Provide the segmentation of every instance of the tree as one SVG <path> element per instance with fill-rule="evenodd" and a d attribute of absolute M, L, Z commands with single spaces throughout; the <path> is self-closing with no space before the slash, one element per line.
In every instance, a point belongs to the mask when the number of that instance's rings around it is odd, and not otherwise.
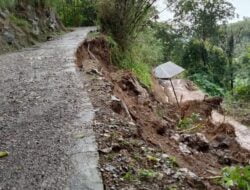
<path fill-rule="evenodd" d="M 156 0 L 103 0 L 99 0 L 99 19 L 102 32 L 106 33 L 112 36 L 114 40 L 118 43 L 119 46 L 123 51 L 127 49 L 134 40 L 138 34 L 146 25 L 150 17 L 150 12 L 153 5 Z"/>
<path fill-rule="evenodd" d="M 178 23 L 179 27 L 189 34 L 190 34 L 194 37 L 200 38 L 204 40 L 210 39 L 217 36 L 219 31 L 220 25 L 224 23 L 229 19 L 234 17 L 235 8 L 231 3 L 226 0 L 166 0 L 169 7 L 174 13 L 174 22 Z"/>

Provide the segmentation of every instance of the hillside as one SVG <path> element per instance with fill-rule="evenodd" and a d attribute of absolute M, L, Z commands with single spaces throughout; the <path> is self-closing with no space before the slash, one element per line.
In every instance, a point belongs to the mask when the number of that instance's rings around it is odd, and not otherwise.
<path fill-rule="evenodd" d="M 21 3 L 19 4 L 14 4 L 10 6 L 0 6 L 0 53 L 3 53 L 15 50 L 32 45 L 36 44 L 38 42 L 45 41 L 52 38 L 52 36 L 61 32 L 65 29 L 64 28 L 61 22 L 58 18 L 56 14 L 52 9 L 48 7 L 40 8 L 27 4 Z"/>
<path fill-rule="evenodd" d="M 250 184 L 250 49 L 250 19 L 231 24 L 227 22 L 235 16 L 235 6 L 228 0 L 163 0 L 175 19 L 160 23 L 155 0 L 0 0 L 0 156 L 0 190 L 16 189 L 25 190 L 43 189 L 68 190 L 243 190 L 249 190 Z M 65 32 L 60 38 L 55 36 Z"/>

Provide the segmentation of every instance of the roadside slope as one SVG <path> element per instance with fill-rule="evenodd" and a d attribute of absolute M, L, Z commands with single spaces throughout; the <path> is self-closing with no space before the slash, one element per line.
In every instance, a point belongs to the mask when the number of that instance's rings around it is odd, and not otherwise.
<path fill-rule="evenodd" d="M 74 65 L 74 53 L 79 43 L 84 39 L 91 28 L 82 28 L 63 36 L 59 39 L 54 41 L 48 42 L 35 49 L 29 49 L 16 53 L 4 55 L 0 56 L 0 135 L 0 151 L 7 151 L 11 154 L 7 157 L 0 159 L 0 189 L 23 189 L 27 190 L 32 189 L 90 189 L 97 190 L 102 189 L 102 181 L 97 169 L 98 157 L 94 134 L 90 124 L 92 120 L 94 112 L 88 96 L 83 87 L 84 81 L 84 77 L 79 74 Z"/>

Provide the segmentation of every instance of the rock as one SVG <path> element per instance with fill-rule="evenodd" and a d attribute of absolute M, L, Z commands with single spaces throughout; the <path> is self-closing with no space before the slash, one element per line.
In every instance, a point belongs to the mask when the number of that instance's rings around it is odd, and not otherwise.
<path fill-rule="evenodd" d="M 0 18 L 5 19 L 7 18 L 7 14 L 3 12 L 0 10 Z"/>
<path fill-rule="evenodd" d="M 160 181 L 164 178 L 164 174 L 162 173 L 158 173 L 156 179 Z"/>
<path fill-rule="evenodd" d="M 163 170 L 164 173 L 169 176 L 174 174 L 175 173 L 171 168 L 167 168 Z"/>
<path fill-rule="evenodd" d="M 35 34 L 33 35 L 38 36 L 41 32 L 39 28 L 38 22 L 35 20 L 31 20 L 32 24 L 32 34 Z"/>
<path fill-rule="evenodd" d="M 187 134 L 185 134 L 180 137 L 180 141 L 185 144 L 191 148 L 201 152 L 207 152 L 209 149 L 209 143 L 205 136 L 203 134 L 199 133 L 193 135 Z"/>
<path fill-rule="evenodd" d="M 183 173 L 186 177 L 194 178 L 195 179 L 199 179 L 199 177 L 188 169 L 186 168 L 180 168 L 179 171 Z"/>
<path fill-rule="evenodd" d="M 129 122 L 127 123 L 131 126 L 135 126 L 137 125 L 133 122 Z"/>
<path fill-rule="evenodd" d="M 212 142 L 213 143 L 211 143 L 214 148 L 223 149 L 228 149 L 233 141 L 232 141 L 231 137 L 229 137 L 225 135 L 219 135 L 217 136 L 216 136 Z"/>
<path fill-rule="evenodd" d="M 170 138 L 178 142 L 180 139 L 180 135 L 176 133 L 177 134 L 175 134 L 172 136 Z"/>
<path fill-rule="evenodd" d="M 114 112 L 118 114 L 120 114 L 124 116 L 126 116 L 132 120 L 131 116 L 128 109 L 126 105 L 123 101 L 118 98 L 114 96 L 111 96 L 111 107 Z"/>
<path fill-rule="evenodd" d="M 169 158 L 170 156 L 166 154 L 162 154 L 161 157 L 161 159 L 165 160 Z"/>
<path fill-rule="evenodd" d="M 94 69 L 90 69 L 92 70 L 85 72 L 88 74 L 96 74 L 100 76 L 102 76 L 104 75 L 95 68 Z"/>
<path fill-rule="evenodd" d="M 106 164 L 105 170 L 112 173 L 115 173 L 116 168 L 113 166 L 109 164 L 107 166 Z"/>
<path fill-rule="evenodd" d="M 6 31 L 3 33 L 3 38 L 7 43 L 11 45 L 12 44 L 13 44 L 15 40 L 15 36 L 12 32 Z"/>
<path fill-rule="evenodd" d="M 103 137 L 110 138 L 112 136 L 110 134 L 106 133 L 105 134 L 104 132 Z"/>
<path fill-rule="evenodd" d="M 186 144 L 180 143 L 179 147 L 180 151 L 184 154 L 191 154 L 191 152 L 188 148 Z"/>
<path fill-rule="evenodd" d="M 112 148 L 110 147 L 102 149 L 99 150 L 100 154 L 101 153 L 107 154 L 111 152 L 112 152 Z"/>

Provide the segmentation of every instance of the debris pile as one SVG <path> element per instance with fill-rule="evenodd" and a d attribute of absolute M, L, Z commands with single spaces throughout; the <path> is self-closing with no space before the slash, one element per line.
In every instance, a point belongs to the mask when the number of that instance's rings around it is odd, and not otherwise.
<path fill-rule="evenodd" d="M 176 106 L 168 103 L 164 101 L 164 96 L 158 96 L 156 91 L 151 91 L 142 87 L 131 72 L 118 70 L 107 61 L 107 47 L 101 39 L 99 44 L 97 38 L 92 42 L 87 41 L 80 47 L 77 53 L 78 63 L 82 64 L 82 69 L 87 75 L 89 81 L 85 85 L 88 89 L 89 95 L 96 110 L 96 114 L 95 121 L 93 125 L 96 133 L 96 138 L 99 144 L 100 160 L 100 165 L 106 188 L 111 190 L 154 189 L 158 190 L 167 189 L 219 189 L 226 189 L 215 181 L 212 177 L 220 175 L 221 169 L 227 166 L 238 164 L 244 165 L 249 164 L 250 157 L 250 153 L 239 145 L 235 138 L 235 133 L 232 127 L 228 124 L 214 125 L 210 120 L 211 114 L 214 109 L 220 110 L 221 98 L 210 98 L 198 101 L 193 101 L 185 102 L 180 109 Z M 158 81 L 154 81 L 153 89 L 162 90 L 157 82 Z M 93 58 L 90 54 L 94 54 L 98 61 Z M 90 72 L 94 68 L 99 72 Z"/>

